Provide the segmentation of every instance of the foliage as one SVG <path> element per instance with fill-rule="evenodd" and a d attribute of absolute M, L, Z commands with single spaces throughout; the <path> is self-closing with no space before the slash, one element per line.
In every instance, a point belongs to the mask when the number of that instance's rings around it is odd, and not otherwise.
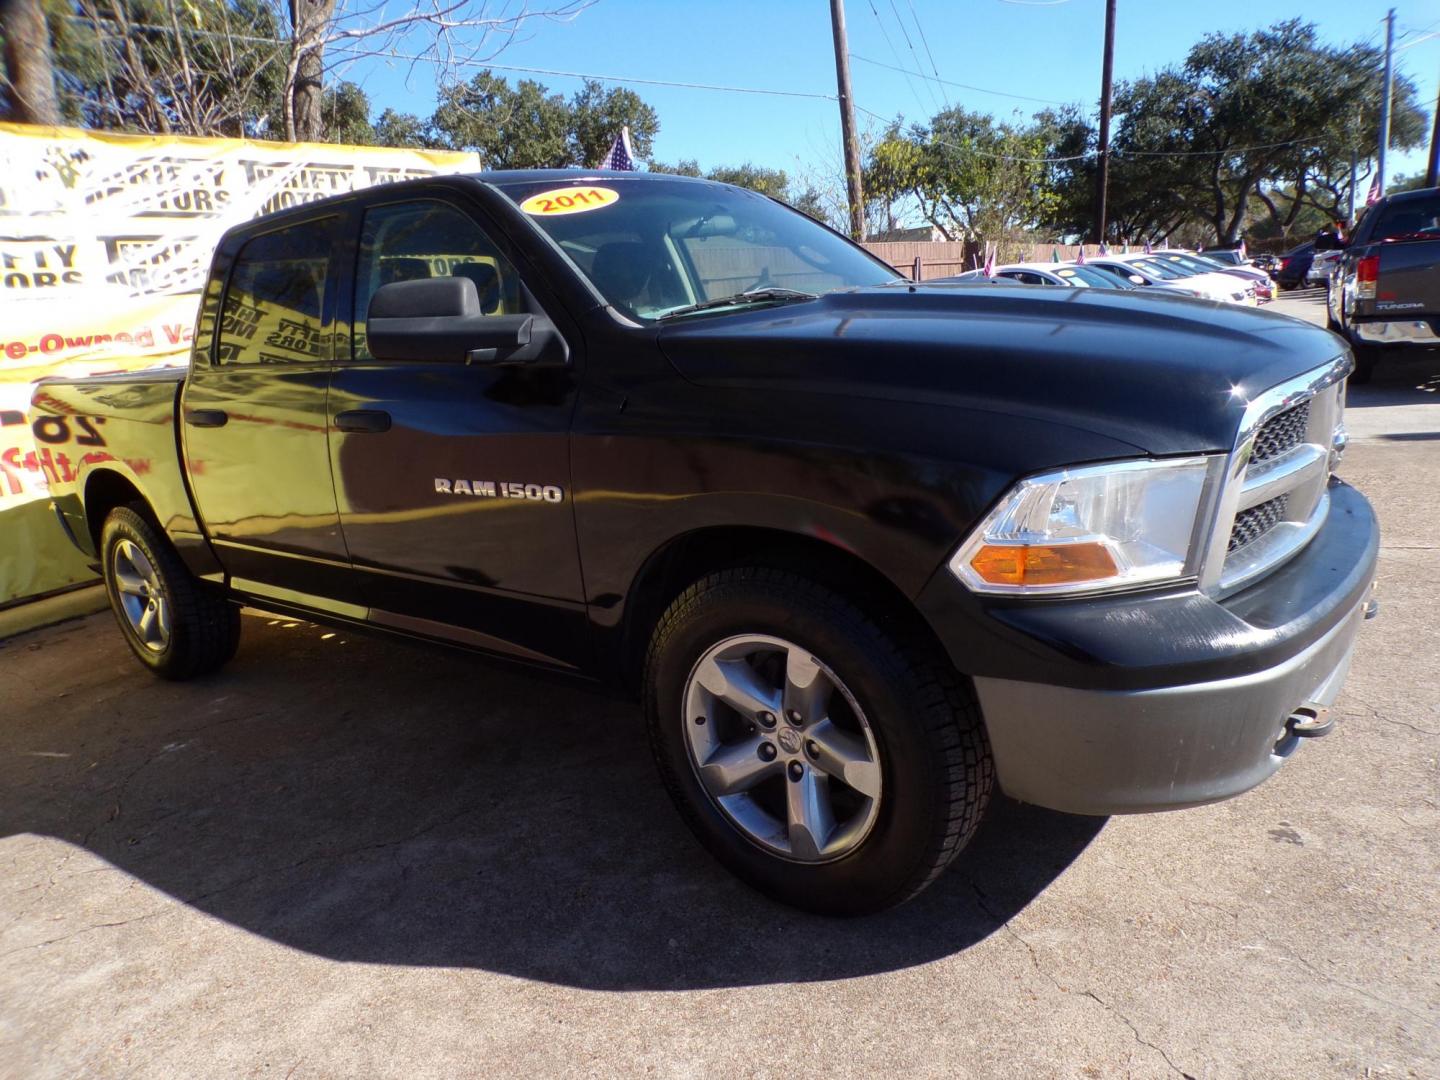
<path fill-rule="evenodd" d="M 1330 219 L 1347 216 L 1351 152 L 1368 160 L 1378 126 L 1383 55 L 1377 47 L 1361 43 L 1337 48 L 1320 41 L 1313 25 L 1291 20 L 1248 35 L 1208 35 L 1192 48 L 1184 64 L 1117 87 L 1112 189 L 1116 235 L 1168 235 L 1186 218 L 1201 217 L 1219 242 L 1235 243 L 1251 218 L 1252 200 L 1258 199 L 1269 214 L 1274 230 L 1288 235 L 1308 208 Z M 1403 76 L 1395 78 L 1391 147 L 1405 149 L 1422 143 L 1428 129 L 1413 84 Z M 1288 189 L 1290 196 L 1277 199 L 1270 193 Z"/>
<path fill-rule="evenodd" d="M 905 131 L 895 124 L 871 152 L 865 183 L 866 192 L 892 206 L 901 199 L 912 199 L 922 217 L 947 237 L 1019 248 L 1034 229 L 1053 215 L 1058 203 L 1046 158 L 1051 145 L 1051 132 L 1043 123 L 1013 124 L 955 106 L 937 113 L 927 125 L 914 125 Z"/>
<path fill-rule="evenodd" d="M 257 135 L 266 129 L 271 110 L 279 101 L 284 72 L 280 24 L 266 0 L 213 0 L 185 5 L 183 14 L 172 0 L 79 0 L 72 6 L 55 2 L 49 10 L 55 71 L 62 111 L 68 121 L 100 129 L 202 135 Z"/>
<path fill-rule="evenodd" d="M 703 178 L 756 191 L 783 202 L 817 220 L 829 224 L 829 218 L 821 194 L 813 184 L 796 182 L 783 170 L 758 166 L 748 162 L 737 165 L 722 165 L 703 171 L 694 159 L 686 159 L 672 165 L 656 161 L 649 162 L 649 169 L 653 172 Z"/>

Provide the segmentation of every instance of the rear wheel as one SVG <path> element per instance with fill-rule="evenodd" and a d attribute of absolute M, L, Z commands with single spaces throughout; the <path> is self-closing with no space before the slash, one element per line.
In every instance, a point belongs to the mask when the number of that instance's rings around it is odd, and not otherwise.
<path fill-rule="evenodd" d="M 163 534 L 133 506 L 114 509 L 105 521 L 101 538 L 102 565 L 107 593 L 118 622 L 133 653 L 148 669 L 167 679 L 182 680 L 217 669 L 234 655 L 240 635 L 239 609 L 214 588 L 194 578 Z"/>
<path fill-rule="evenodd" d="M 880 910 L 909 898 L 938 876 L 971 837 L 989 798 L 993 771 L 987 742 L 970 685 L 928 646 L 886 631 L 844 597 L 798 575 L 762 567 L 715 573 L 687 589 L 667 610 L 654 633 L 647 665 L 646 700 L 650 738 L 660 771 L 682 815 L 705 847 L 742 879 L 781 901 L 826 914 L 858 914 Z"/>

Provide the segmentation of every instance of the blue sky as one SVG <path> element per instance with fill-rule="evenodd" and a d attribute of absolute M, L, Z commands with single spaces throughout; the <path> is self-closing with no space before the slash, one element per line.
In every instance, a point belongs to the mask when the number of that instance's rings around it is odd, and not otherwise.
<path fill-rule="evenodd" d="M 827 0 L 601 0 L 568 23 L 533 23 L 526 39 L 510 45 L 494 63 L 612 75 L 655 107 L 662 122 L 654 153 L 664 161 L 697 158 L 703 167 L 747 161 L 796 173 L 838 171 L 839 116 L 834 101 L 645 85 L 626 80 L 649 79 L 832 94 L 836 86 Z M 931 72 L 930 56 L 941 78 L 1025 97 L 1093 104 L 1098 96 L 1104 7 L 1099 0 L 846 0 L 851 52 L 881 63 Z M 1336 44 L 1383 39 L 1383 17 L 1391 3 L 1368 0 L 1119 0 L 1114 73 L 1117 79 L 1139 76 L 1180 59 L 1204 33 L 1248 31 L 1294 15 L 1316 23 L 1323 37 Z M 923 119 L 948 102 L 1005 116 L 1044 108 L 1037 102 L 931 83 L 855 59 L 852 72 L 856 105 L 884 116 Z M 1434 106 L 1440 74 L 1440 0 L 1393 0 L 1397 15 L 1398 70 L 1415 80 L 1428 112 Z M 346 72 L 369 92 L 376 112 L 388 106 L 425 115 L 434 107 L 434 69 L 366 59 Z M 1393 155 L 1390 175 L 1424 170 L 1425 150 Z M 532 77 L 567 95 L 580 85 L 575 78 L 502 72 L 512 79 Z"/>

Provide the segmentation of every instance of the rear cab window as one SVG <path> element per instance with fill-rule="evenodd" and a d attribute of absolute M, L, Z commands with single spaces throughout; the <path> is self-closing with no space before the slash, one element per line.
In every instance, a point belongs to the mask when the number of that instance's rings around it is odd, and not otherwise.
<path fill-rule="evenodd" d="M 237 253 L 226 287 L 213 354 L 213 366 L 309 364 L 326 359 L 323 319 L 330 255 L 339 220 L 333 217 L 299 223 L 251 238 Z"/>
<path fill-rule="evenodd" d="M 1392 202 L 1385 206 L 1374 226 L 1370 238 L 1371 242 L 1440 239 L 1440 192 L 1431 192 L 1422 197 L 1408 198 Z"/>

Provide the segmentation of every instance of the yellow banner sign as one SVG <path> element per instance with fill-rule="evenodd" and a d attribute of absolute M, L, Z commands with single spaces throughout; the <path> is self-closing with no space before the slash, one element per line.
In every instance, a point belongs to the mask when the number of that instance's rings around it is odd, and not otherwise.
<path fill-rule="evenodd" d="M 34 380 L 50 375 L 77 376 L 186 364 L 199 298 L 216 243 L 227 228 L 262 214 L 373 185 L 479 168 L 476 155 L 455 152 L 161 136 L 138 136 L 0 123 L 0 397 L 0 604 L 60 588 L 87 574 L 58 529 L 35 529 L 37 502 L 47 496 L 46 469 L 24 418 Z M 18 528 L 23 504 L 26 528 Z"/>

